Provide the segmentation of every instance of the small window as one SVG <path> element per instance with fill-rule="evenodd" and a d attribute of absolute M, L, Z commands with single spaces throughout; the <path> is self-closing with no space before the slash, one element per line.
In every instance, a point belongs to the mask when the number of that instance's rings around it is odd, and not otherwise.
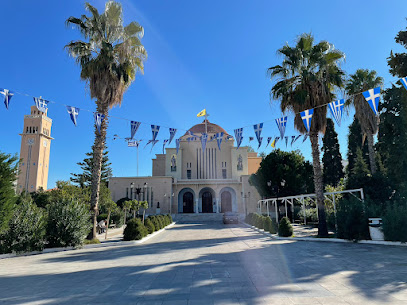
<path fill-rule="evenodd" d="M 187 179 L 191 179 L 191 170 L 187 170 Z"/>
<path fill-rule="evenodd" d="M 222 169 L 222 175 L 223 179 L 227 179 L 227 170 L 226 169 Z"/>
<path fill-rule="evenodd" d="M 26 129 L 26 133 L 30 132 L 29 131 L 29 127 L 27 125 Z"/>

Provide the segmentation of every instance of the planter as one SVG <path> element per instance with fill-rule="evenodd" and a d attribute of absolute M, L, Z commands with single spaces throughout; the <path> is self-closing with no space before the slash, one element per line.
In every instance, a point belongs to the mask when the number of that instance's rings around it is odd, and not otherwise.
<path fill-rule="evenodd" d="M 382 218 L 369 218 L 369 230 L 371 239 L 375 241 L 383 241 L 384 239 L 384 235 L 382 231 Z"/>

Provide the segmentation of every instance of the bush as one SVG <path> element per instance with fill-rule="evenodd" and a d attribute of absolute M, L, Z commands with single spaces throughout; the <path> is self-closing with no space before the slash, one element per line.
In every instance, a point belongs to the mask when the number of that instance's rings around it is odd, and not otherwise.
<path fill-rule="evenodd" d="M 98 244 L 102 243 L 98 240 L 100 239 L 95 238 L 91 240 L 85 239 L 83 243 L 86 245 L 93 244 Z"/>
<path fill-rule="evenodd" d="M 127 241 L 134 240 L 139 240 L 146 236 L 148 233 L 147 229 L 139 218 L 136 218 L 132 219 L 128 222 L 123 234 L 123 240 Z"/>
<path fill-rule="evenodd" d="M 365 209 L 364 203 L 354 197 L 349 199 L 343 199 L 338 203 L 337 208 L 337 222 L 338 226 L 337 237 L 350 240 L 357 240 L 368 239 L 369 237 L 368 221 Z"/>
<path fill-rule="evenodd" d="M 288 218 L 287 217 L 283 217 L 280 221 L 278 229 L 278 235 L 282 237 L 291 237 L 293 234 L 293 229 L 291 224 Z"/>
<path fill-rule="evenodd" d="M 43 209 L 37 207 L 36 205 L 29 201 L 24 201 L 16 207 L 12 216 L 9 222 L 9 229 L 0 237 L 3 241 L 1 247 L 2 252 L 7 253 L 14 252 L 18 253 L 36 251 L 41 251 L 44 247 L 45 239 L 46 216 Z"/>
<path fill-rule="evenodd" d="M 156 230 L 154 225 L 152 221 L 148 218 L 146 219 L 145 220 L 145 227 L 146 227 L 149 234 L 153 233 Z"/>
<path fill-rule="evenodd" d="M 165 226 L 162 216 L 163 215 L 157 215 L 156 217 L 159 223 L 160 227 L 160 229 L 164 228 Z"/>
<path fill-rule="evenodd" d="M 250 213 L 246 216 L 245 221 L 246 223 L 250 225 L 253 225 L 254 221 L 254 215 L 256 214 L 252 213 Z"/>
<path fill-rule="evenodd" d="M 396 241 L 407 242 L 407 203 L 396 203 L 387 209 L 385 214 L 382 218 L 383 222 L 383 227 L 382 225 L 385 240 L 392 241 Z"/>
<path fill-rule="evenodd" d="M 148 216 L 148 220 L 149 218 L 152 222 L 154 226 L 156 231 L 160 230 L 160 224 L 156 216 L 152 215 L 150 216 Z"/>
<path fill-rule="evenodd" d="M 255 214 L 254 221 L 254 226 L 258 228 L 262 228 L 262 216 L 258 215 L 260 214 Z"/>
<path fill-rule="evenodd" d="M 169 220 L 169 224 L 171 224 L 173 221 L 171 214 L 167 214 L 167 216 Z"/>
<path fill-rule="evenodd" d="M 275 234 L 277 232 L 275 222 L 268 216 L 266 216 L 264 220 L 264 230 L 271 233 L 271 234 Z"/>
<path fill-rule="evenodd" d="M 46 237 L 49 247 L 65 247 L 72 246 L 74 247 L 82 245 L 84 239 L 88 234 L 91 228 L 89 211 L 87 206 L 84 204 L 72 201 L 68 202 L 62 202 L 52 203 L 47 206 L 48 216 L 48 220 L 46 232 Z"/>

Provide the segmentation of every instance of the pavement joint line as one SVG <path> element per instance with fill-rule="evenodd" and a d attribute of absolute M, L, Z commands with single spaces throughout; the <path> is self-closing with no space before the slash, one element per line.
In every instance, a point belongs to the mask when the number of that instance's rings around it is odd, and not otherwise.
<path fill-rule="evenodd" d="M 52 253 L 68 251 L 83 249 L 87 249 L 100 248 L 114 246 L 128 245 L 141 244 L 157 235 L 176 224 L 176 222 L 172 222 L 172 223 L 161 229 L 160 230 L 148 235 L 141 240 L 123 241 L 122 240 L 118 241 L 108 241 L 98 244 L 83 245 L 82 247 L 65 247 L 51 248 L 47 248 L 42 251 L 35 251 L 24 253 L 19 254 L 15 253 L 4 254 L 0 254 L 0 259 L 4 259 L 16 257 L 20 257 Z"/>
<path fill-rule="evenodd" d="M 346 243 L 353 243 L 368 244 L 377 245 L 392 246 L 396 246 L 407 247 L 407 243 L 398 242 L 390 241 L 384 241 L 364 240 L 360 240 L 356 242 L 355 241 L 336 238 L 326 238 L 304 237 L 282 237 L 275 235 L 277 234 L 272 234 L 256 227 L 243 222 L 244 225 L 256 231 L 273 239 L 278 240 L 291 240 L 302 241 L 323 242 Z"/>

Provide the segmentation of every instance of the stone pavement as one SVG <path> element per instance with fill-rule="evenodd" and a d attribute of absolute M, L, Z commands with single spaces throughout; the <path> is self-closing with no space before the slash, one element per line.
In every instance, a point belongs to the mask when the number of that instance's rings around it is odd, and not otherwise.
<path fill-rule="evenodd" d="M 198 224 L 178 224 L 140 245 L 133 245 L 117 243 L 99 248 L 85 249 L 0 260 L 0 303 L 11 304 L 188 304 L 333 304 L 407 304 L 407 248 L 346 243 L 327 243 L 279 240 L 273 240 L 249 228 L 241 226 L 202 223 Z"/>

